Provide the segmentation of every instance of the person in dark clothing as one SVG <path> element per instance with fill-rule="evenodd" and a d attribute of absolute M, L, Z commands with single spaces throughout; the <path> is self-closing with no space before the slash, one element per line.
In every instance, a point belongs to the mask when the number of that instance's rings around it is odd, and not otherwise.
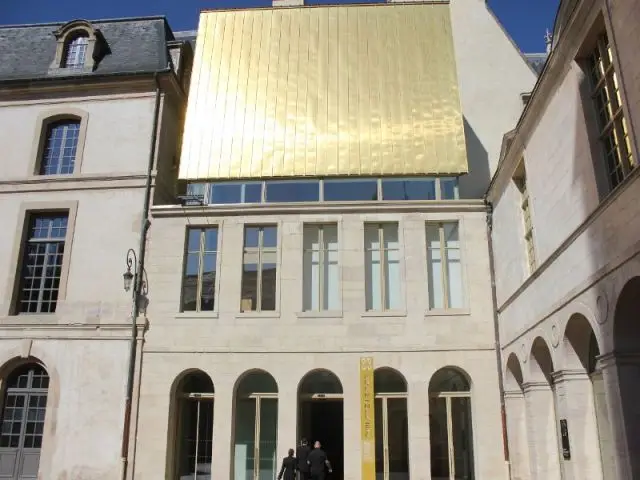
<path fill-rule="evenodd" d="M 277 479 L 280 480 L 296 480 L 297 462 L 294 456 L 294 450 L 289 448 L 288 452 L 288 456 L 283 459 L 281 469 L 278 475 Z"/>
<path fill-rule="evenodd" d="M 320 441 L 316 441 L 314 445 L 314 449 L 310 452 L 307 461 L 310 468 L 310 472 L 311 480 L 324 480 L 325 476 L 325 466 L 330 474 L 332 472 L 332 468 L 325 452 L 321 447 Z"/>
<path fill-rule="evenodd" d="M 300 474 L 300 480 L 310 480 L 310 470 L 309 466 L 307 462 L 308 457 L 311 450 L 306 439 L 307 438 L 303 438 L 297 448 L 296 454 L 298 470 Z"/>

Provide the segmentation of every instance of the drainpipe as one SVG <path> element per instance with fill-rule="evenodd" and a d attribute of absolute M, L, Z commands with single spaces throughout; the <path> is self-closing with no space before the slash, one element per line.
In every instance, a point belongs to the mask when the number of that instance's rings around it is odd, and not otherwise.
<path fill-rule="evenodd" d="M 494 344 L 498 373 L 498 379 L 500 399 L 503 442 L 504 457 L 508 467 L 508 478 L 512 479 L 508 439 L 504 390 L 504 380 L 503 376 L 501 348 L 497 298 L 495 279 L 495 270 L 493 248 L 492 238 L 493 216 L 493 206 L 485 197 L 484 202 L 487 208 L 486 226 L 486 230 L 488 242 L 489 264 L 490 268 L 492 302 L 493 306 L 494 340 Z"/>
<path fill-rule="evenodd" d="M 131 330 L 125 410 L 123 433 L 121 446 L 122 480 L 126 480 L 129 461 L 129 440 L 131 428 L 131 414 L 136 360 L 137 338 L 137 319 L 139 312 L 140 294 L 142 290 L 144 278 L 144 264 L 147 235 L 150 224 L 148 219 L 151 199 L 152 175 L 155 157 L 161 94 L 160 86 L 158 80 L 158 71 L 154 74 L 155 92 L 155 101 L 150 148 L 149 153 L 141 226 L 141 233 L 138 251 L 134 289 L 134 298 L 131 317 Z"/>

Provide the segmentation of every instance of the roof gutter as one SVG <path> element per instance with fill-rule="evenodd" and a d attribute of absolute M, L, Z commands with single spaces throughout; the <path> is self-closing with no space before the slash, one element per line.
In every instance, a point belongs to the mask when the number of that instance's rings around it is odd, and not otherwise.
<path fill-rule="evenodd" d="M 150 226 L 149 214 L 150 210 L 153 171 L 155 160 L 161 98 L 161 90 L 158 78 L 159 72 L 155 72 L 154 76 L 155 90 L 155 103 L 152 124 L 152 131 L 148 162 L 141 225 L 141 230 L 136 269 L 136 274 L 134 278 L 133 303 L 131 317 L 131 326 L 130 347 L 128 363 L 128 372 L 126 389 L 124 422 L 121 447 L 122 474 L 121 479 L 126 480 L 128 467 L 130 462 L 130 451 L 129 444 L 131 433 L 131 414 L 134 385 L 134 379 L 136 368 L 136 358 L 138 338 L 138 328 L 137 321 L 142 297 L 146 288 L 145 283 L 145 256 L 148 230 Z"/>
<path fill-rule="evenodd" d="M 63 82 L 69 82 L 74 81 L 86 83 L 87 82 L 97 82 L 104 79 L 117 78 L 129 76 L 136 77 L 151 76 L 155 77 L 161 74 L 173 71 L 170 66 L 160 70 L 140 70 L 128 72 L 119 72 L 95 74 L 65 75 L 55 75 L 37 78 L 29 77 L 10 78 L 0 79 L 0 85 L 8 85 L 6 86 L 25 84 L 27 87 L 33 84 Z"/>

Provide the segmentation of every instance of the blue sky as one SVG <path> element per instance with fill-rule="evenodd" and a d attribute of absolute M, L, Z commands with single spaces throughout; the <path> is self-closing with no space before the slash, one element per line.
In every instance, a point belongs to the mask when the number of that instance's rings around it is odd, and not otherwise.
<path fill-rule="evenodd" d="M 110 0 L 103 2 L 95 0 L 0 0 L 0 24 L 16 24 L 66 21 L 77 18 L 92 19 L 111 18 L 129 16 L 166 15 L 173 30 L 187 30 L 196 28 L 198 13 L 201 9 L 228 7 L 259 6 L 270 5 L 271 0 Z M 487 0 L 490 6 L 510 34 L 524 52 L 544 52 L 544 34 L 546 29 L 552 29 L 559 0 Z M 309 3 L 334 3 L 344 0 L 315 0 Z"/>

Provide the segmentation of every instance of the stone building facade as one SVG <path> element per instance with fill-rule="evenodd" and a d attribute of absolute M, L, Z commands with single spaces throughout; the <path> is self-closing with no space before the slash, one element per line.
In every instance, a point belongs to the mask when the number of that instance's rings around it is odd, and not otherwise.
<path fill-rule="evenodd" d="M 0 142 L 4 147 L 0 170 L 0 208 L 4 227 L 0 237 L 0 387 L 2 391 L 2 440 L 0 444 L 0 478 L 82 479 L 117 478 L 122 467 L 121 450 L 131 332 L 131 294 L 123 291 L 122 278 L 128 248 L 139 249 L 146 191 L 151 192 L 153 202 L 173 198 L 178 135 L 185 98 L 178 61 L 191 45 L 175 40 L 163 17 L 0 27 Z"/>
<path fill-rule="evenodd" d="M 636 329 L 631 318 L 637 281 L 635 215 L 638 103 L 637 10 L 632 0 L 562 0 L 550 55 L 540 74 L 541 56 L 523 57 L 482 0 L 460 0 L 376 6 L 301 6 L 297 0 L 274 0 L 274 9 L 202 13 L 198 32 L 173 33 L 162 17 L 0 28 L 0 139 L 7 150 L 0 166 L 0 213 L 7 228 L 0 236 L 0 479 L 265 479 L 277 476 L 280 459 L 303 437 L 324 442 L 337 479 L 629 479 L 638 477 Z M 382 162 L 361 163 L 370 174 L 295 173 L 311 165 L 319 172 L 330 163 L 308 154 L 310 131 L 317 146 L 332 127 L 340 159 L 376 150 L 402 160 L 391 169 Z M 305 162 L 257 167 L 261 156 L 279 158 L 261 138 L 259 110 L 269 111 L 269 91 L 289 93 L 273 110 L 284 123 L 273 130 L 284 159 L 304 154 Z M 361 117 L 339 117 L 334 127 L 317 115 L 323 94 L 304 104 L 297 100 L 325 88 L 329 117 L 333 104 L 390 126 L 388 137 L 362 135 Z M 399 29 L 391 36 L 377 18 L 430 22 L 431 29 Z M 360 68 L 377 73 L 359 87 L 389 96 L 348 96 Z M 429 88 L 393 88 L 419 71 Z M 368 32 L 372 55 L 351 46 L 359 32 Z M 436 107 L 422 110 L 431 91 L 445 92 Z M 300 117 L 310 120 L 290 138 L 282 133 Z M 229 164 L 239 145 L 249 164 Z M 336 69 L 314 69 L 311 52 Z M 417 140 L 424 146 L 424 156 L 412 157 Z M 377 52 L 376 37 L 390 41 Z M 253 38 L 272 42 L 266 51 Z"/>
<path fill-rule="evenodd" d="M 516 128 L 505 137 L 503 154 L 487 196 L 494 208 L 492 235 L 497 301 L 505 379 L 505 395 L 512 478 L 631 479 L 640 477 L 638 409 L 638 336 L 636 300 L 638 293 L 638 208 L 634 200 L 640 191 L 637 179 L 638 78 L 638 10 L 636 2 L 584 1 L 562 1 L 556 21 L 553 48 L 540 79 Z"/>

